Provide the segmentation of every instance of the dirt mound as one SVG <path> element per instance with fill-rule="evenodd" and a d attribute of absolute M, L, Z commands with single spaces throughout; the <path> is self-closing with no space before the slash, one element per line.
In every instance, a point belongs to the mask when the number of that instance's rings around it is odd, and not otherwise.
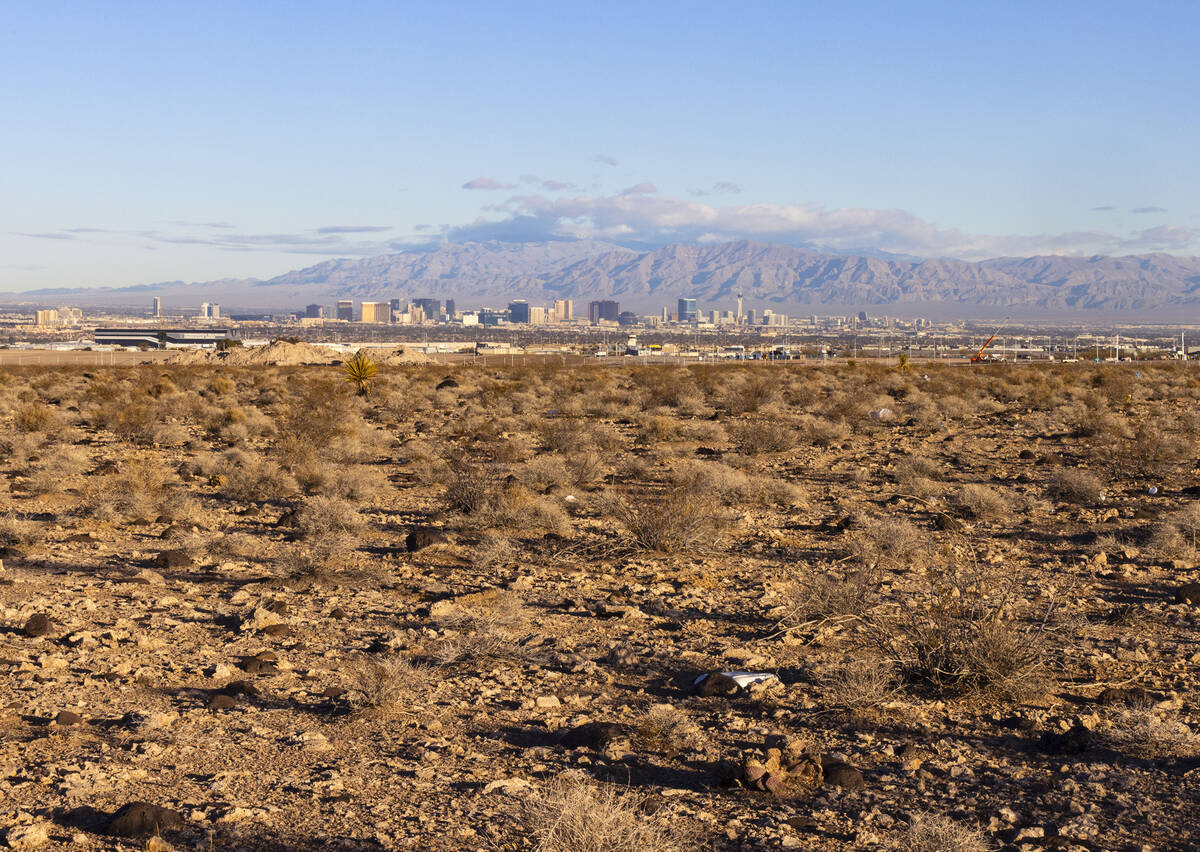
<path fill-rule="evenodd" d="M 181 351 L 167 359 L 167 363 L 176 364 L 220 363 L 232 366 L 269 365 L 279 366 L 324 365 L 342 361 L 340 354 L 329 347 L 278 340 L 264 346 L 252 347 L 238 347 L 221 352 L 194 350 Z"/>
<path fill-rule="evenodd" d="M 390 352 L 374 354 L 367 352 L 380 366 L 392 366 L 412 364 L 424 364 L 430 362 L 430 358 L 423 353 L 401 347 Z"/>

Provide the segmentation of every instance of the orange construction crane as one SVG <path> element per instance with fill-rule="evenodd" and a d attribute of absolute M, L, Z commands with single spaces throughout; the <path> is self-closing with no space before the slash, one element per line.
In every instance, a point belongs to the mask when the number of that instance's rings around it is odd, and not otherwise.
<path fill-rule="evenodd" d="M 1003 324 L 997 328 L 975 355 L 971 357 L 971 363 L 981 363 L 985 361 L 983 354 L 993 341 L 1003 327 Z"/>

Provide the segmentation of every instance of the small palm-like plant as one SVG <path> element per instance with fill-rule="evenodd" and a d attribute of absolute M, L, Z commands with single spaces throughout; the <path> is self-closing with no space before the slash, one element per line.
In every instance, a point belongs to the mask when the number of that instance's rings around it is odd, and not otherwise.
<path fill-rule="evenodd" d="M 346 381 L 355 385 L 358 396 L 368 397 L 371 382 L 377 374 L 376 364 L 361 350 L 342 364 Z"/>

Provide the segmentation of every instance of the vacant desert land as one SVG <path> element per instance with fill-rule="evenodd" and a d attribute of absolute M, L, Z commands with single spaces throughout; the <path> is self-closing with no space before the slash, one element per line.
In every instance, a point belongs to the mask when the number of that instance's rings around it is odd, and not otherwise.
<path fill-rule="evenodd" d="M 383 365 L 364 398 L 334 366 L 17 366 L 0 359 L 0 831 L 11 848 L 170 849 L 690 850 L 695 849 L 1194 850 L 1200 818 L 1199 370 L 1194 365 L 821 367 L 781 364 L 678 367 Z M 744 686 L 720 672 L 770 674 Z"/>

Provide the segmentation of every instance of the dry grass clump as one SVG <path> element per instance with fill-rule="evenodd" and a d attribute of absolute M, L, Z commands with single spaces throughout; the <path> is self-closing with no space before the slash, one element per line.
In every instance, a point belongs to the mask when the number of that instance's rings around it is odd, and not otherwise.
<path fill-rule="evenodd" d="M 39 540 L 40 536 L 38 524 L 21 519 L 11 511 L 0 516 L 0 547 L 12 547 L 27 546 Z"/>
<path fill-rule="evenodd" d="M 433 671 L 430 667 L 417 664 L 403 657 L 383 658 L 363 655 L 353 661 L 349 668 L 352 689 L 361 695 L 365 713 L 384 717 L 422 711 L 421 705 L 433 693 L 435 683 Z"/>
<path fill-rule="evenodd" d="M 90 462 L 90 456 L 84 448 L 67 445 L 57 448 L 41 459 L 36 469 L 32 471 L 24 487 L 33 494 L 46 494 L 61 491 L 65 485 L 65 481 L 81 474 L 86 470 Z"/>
<path fill-rule="evenodd" d="M 1200 753 L 1200 736 L 1194 731 L 1173 712 L 1144 708 L 1127 708 L 1109 720 L 1109 726 L 1102 733 L 1101 738 L 1120 750 L 1139 756 L 1193 756 Z"/>
<path fill-rule="evenodd" d="M 226 452 L 209 465 L 210 474 L 217 478 L 221 495 L 229 499 L 258 502 L 281 500 L 297 493 L 299 487 L 294 477 L 289 474 L 275 461 L 255 453 L 235 448 Z"/>
<path fill-rule="evenodd" d="M 868 517 L 861 520 L 856 527 L 848 532 L 846 543 L 847 554 L 858 564 L 868 567 L 883 567 L 895 569 L 918 568 L 924 565 L 928 559 L 930 544 L 929 536 L 906 519 L 885 517 Z"/>
<path fill-rule="evenodd" d="M 823 680 L 831 700 L 836 705 L 852 710 L 860 710 L 878 707 L 895 697 L 898 686 L 898 677 L 894 665 L 889 661 L 874 655 L 847 661 L 830 669 Z"/>
<path fill-rule="evenodd" d="M 800 438 L 793 424 L 771 420 L 757 420 L 738 424 L 730 430 L 732 443 L 739 452 L 748 455 L 783 452 L 796 446 Z"/>
<path fill-rule="evenodd" d="M 632 793 L 618 793 L 611 785 L 599 786 L 573 772 L 564 774 L 525 799 L 523 821 L 528 835 L 534 842 L 536 852 L 677 852 L 696 848 L 687 832 L 668 824 L 662 811 L 647 812 L 645 798 Z"/>
<path fill-rule="evenodd" d="M 318 542 L 352 538 L 361 530 L 363 523 L 357 508 L 347 501 L 340 498 L 320 495 L 306 499 L 297 514 L 296 523 L 301 536 L 307 540 Z"/>
<path fill-rule="evenodd" d="M 942 814 L 925 813 L 915 815 L 908 828 L 895 839 L 894 848 L 906 852 L 989 852 L 996 847 L 977 829 L 954 820 Z"/>
<path fill-rule="evenodd" d="M 848 439 L 850 432 L 848 425 L 842 420 L 824 418 L 807 414 L 803 414 L 796 418 L 794 428 L 799 438 L 817 447 L 826 448 L 838 445 Z"/>
<path fill-rule="evenodd" d="M 945 474 L 944 468 L 937 462 L 927 457 L 918 455 L 910 455 L 898 462 L 894 474 L 897 482 L 907 493 L 920 497 L 937 496 L 944 488 L 941 481 Z"/>
<path fill-rule="evenodd" d="M 832 621 L 853 620 L 863 617 L 878 603 L 878 579 L 875 572 L 864 569 L 843 572 L 813 570 L 794 572 L 792 580 L 782 590 L 784 614 L 780 625 L 789 628 L 803 627 Z"/>
<path fill-rule="evenodd" d="M 634 730 L 633 743 L 638 749 L 674 755 L 686 748 L 692 743 L 697 727 L 685 710 L 670 704 L 657 704 L 652 706 L 637 723 Z"/>
<path fill-rule="evenodd" d="M 717 462 L 698 461 L 689 459 L 676 463 L 670 474 L 672 483 L 680 492 L 718 498 L 727 505 L 741 504 L 774 505 L 785 507 L 799 507 L 805 504 L 804 492 L 792 482 L 775 477 L 750 474 Z"/>
<path fill-rule="evenodd" d="M 1079 505 L 1094 505 L 1102 501 L 1104 496 L 1102 483 L 1097 476 L 1088 471 L 1079 469 L 1061 468 L 1051 473 L 1047 481 L 1047 495 L 1051 498 L 1062 502 Z"/>
<path fill-rule="evenodd" d="M 1175 559 L 1187 561 L 1195 560 L 1200 549 L 1200 503 L 1193 503 L 1167 516 L 1154 530 L 1147 548 L 1153 554 L 1162 559 L 1171 560 Z"/>
<path fill-rule="evenodd" d="M 34 433 L 41 433 L 52 432 L 60 428 L 62 421 L 62 416 L 55 408 L 45 403 L 37 401 L 33 401 L 20 406 L 13 414 L 13 425 L 19 432 Z"/>
<path fill-rule="evenodd" d="M 1011 515 L 1013 507 L 1010 497 L 1001 491 L 985 485 L 972 483 L 963 485 L 954 493 L 952 500 L 955 506 L 966 516 L 977 520 L 992 521 L 1003 520 Z"/>
<path fill-rule="evenodd" d="M 195 500 L 181 490 L 170 487 L 175 475 L 155 459 L 136 458 L 126 462 L 114 473 L 102 476 L 93 476 L 87 481 L 80 509 L 85 514 L 105 520 L 120 519 L 153 519 L 163 514 L 186 514 L 195 509 Z M 175 512 L 165 511 L 174 508 Z"/>
<path fill-rule="evenodd" d="M 925 684 L 941 694 L 989 694 L 1015 699 L 1037 691 L 1045 685 L 1047 674 L 1045 659 L 1048 648 L 1047 619 L 1030 623 L 1022 623 L 1011 614 L 1014 597 L 1010 583 L 975 569 L 951 569 L 926 573 L 927 587 L 893 618 L 883 619 L 872 625 L 878 642 L 896 660 L 910 680 Z"/>
<path fill-rule="evenodd" d="M 629 543 L 634 549 L 669 554 L 683 554 L 714 550 L 727 520 L 716 501 L 702 494 L 673 492 L 664 495 L 623 491 L 605 501 L 609 513 L 629 535 Z"/>

